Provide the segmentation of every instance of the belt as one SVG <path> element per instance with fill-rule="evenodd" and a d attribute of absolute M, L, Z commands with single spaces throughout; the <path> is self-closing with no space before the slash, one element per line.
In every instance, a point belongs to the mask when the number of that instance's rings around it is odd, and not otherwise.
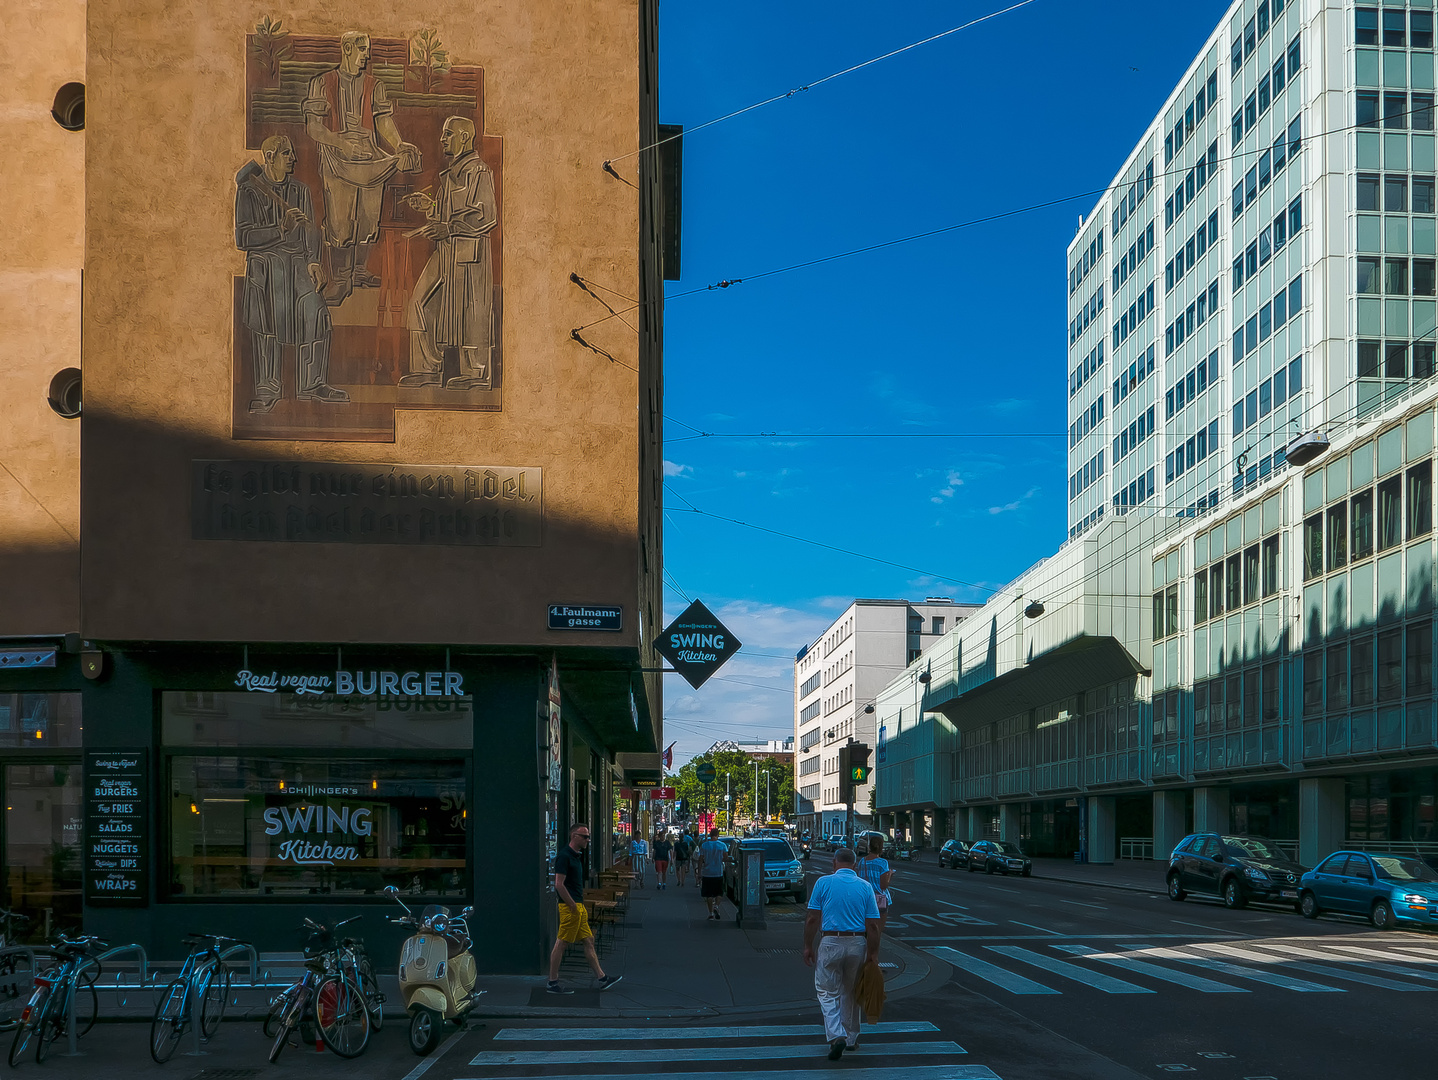
<path fill-rule="evenodd" d="M 823 936 L 864 936 L 866 931 L 840 931 L 826 930 L 821 932 Z"/>

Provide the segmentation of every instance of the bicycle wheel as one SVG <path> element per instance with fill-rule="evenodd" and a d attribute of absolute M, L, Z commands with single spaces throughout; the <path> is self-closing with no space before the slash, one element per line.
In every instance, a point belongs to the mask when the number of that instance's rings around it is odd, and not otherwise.
<path fill-rule="evenodd" d="M 263 1024 L 263 1033 L 265 1038 L 274 1039 L 282 1019 L 288 1007 L 294 988 L 292 987 L 283 992 L 275 999 L 271 1003 Z"/>
<path fill-rule="evenodd" d="M 36 1042 L 36 1064 L 44 1062 L 54 1041 L 65 1033 L 65 1028 L 69 997 L 73 990 L 67 978 L 57 985 L 49 996 L 38 1026 Z"/>
<path fill-rule="evenodd" d="M 218 1029 L 223 1018 L 231 990 L 232 972 L 225 964 L 218 963 L 209 969 L 202 991 L 201 1012 L 201 1031 L 206 1040 L 213 1038 Z"/>
<path fill-rule="evenodd" d="M 156 1063 L 162 1064 L 168 1061 L 182 1040 L 186 1017 L 188 980 L 176 979 L 167 986 L 155 1010 L 150 1037 L 150 1053 Z"/>
<path fill-rule="evenodd" d="M 267 1059 L 272 1063 L 277 1062 L 288 1042 L 290 1034 L 299 1024 L 303 1017 L 308 998 L 307 986 L 301 985 L 293 988 L 275 1025 L 276 1033 Z"/>
<path fill-rule="evenodd" d="M 39 1029 L 39 1021 L 43 1015 L 49 992 L 49 987 L 39 987 L 32 996 L 26 1010 L 27 1014 L 16 1029 L 9 1054 L 9 1063 L 13 1067 L 20 1063 Z"/>
<path fill-rule="evenodd" d="M 361 953 L 358 963 L 361 989 L 368 1008 L 371 1029 L 375 1031 L 381 1030 L 383 1026 L 383 997 L 379 991 L 377 978 L 370 956 Z"/>
<path fill-rule="evenodd" d="M 320 983 L 316 995 L 316 1021 L 326 1046 L 342 1058 L 356 1058 L 366 1047 L 369 1035 L 369 1016 L 367 1004 L 362 993 L 349 979 L 338 976 L 329 976 Z"/>
<path fill-rule="evenodd" d="M 74 988 L 74 1014 L 77 1037 L 83 1037 L 88 1034 L 95 1024 L 98 1014 L 98 994 L 93 981 L 87 981 Z"/>

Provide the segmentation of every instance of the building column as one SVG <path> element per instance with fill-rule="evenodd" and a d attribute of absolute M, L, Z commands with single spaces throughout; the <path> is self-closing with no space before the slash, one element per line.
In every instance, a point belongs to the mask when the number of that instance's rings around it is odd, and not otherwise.
<path fill-rule="evenodd" d="M 934 813 L 934 830 L 933 841 L 935 846 L 940 846 L 942 842 L 953 835 L 951 820 L 951 811 L 936 809 Z"/>
<path fill-rule="evenodd" d="M 1112 864 L 1115 858 L 1116 836 L 1116 800 L 1112 796 L 1100 796 L 1087 798 L 1087 840 L 1088 862 L 1098 864 Z"/>
<path fill-rule="evenodd" d="M 1019 838 L 1020 824 L 1020 804 L 1002 804 L 999 808 L 1000 814 L 999 839 L 1004 841 L 1017 842 Z"/>
<path fill-rule="evenodd" d="M 1299 846 L 1298 861 L 1308 866 L 1314 866 L 1329 853 L 1344 846 L 1346 830 L 1345 780 L 1331 778 L 1300 779 L 1299 798 Z"/>
<path fill-rule="evenodd" d="M 1229 789 L 1216 787 L 1201 787 L 1194 790 L 1194 831 L 1202 833 L 1225 833 L 1230 831 Z"/>
<path fill-rule="evenodd" d="M 1181 791 L 1162 790 L 1153 792 L 1153 845 L 1152 858 L 1156 860 L 1167 860 L 1173 849 L 1186 835 L 1185 793 Z"/>

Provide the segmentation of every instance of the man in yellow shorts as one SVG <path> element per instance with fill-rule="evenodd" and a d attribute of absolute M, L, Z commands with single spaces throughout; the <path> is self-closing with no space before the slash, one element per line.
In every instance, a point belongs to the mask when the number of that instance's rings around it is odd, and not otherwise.
<path fill-rule="evenodd" d="M 582 942 L 588 962 L 598 982 L 598 989 L 604 991 L 618 983 L 623 977 L 606 975 L 600 965 L 586 911 L 582 903 L 584 872 L 583 855 L 590 843 L 590 831 L 587 825 L 580 823 L 572 826 L 568 844 L 559 850 L 555 858 L 553 884 L 559 903 L 559 925 L 557 939 L 551 953 L 547 989 L 549 994 L 573 994 L 573 990 L 560 985 L 559 969 L 567 945 Z"/>

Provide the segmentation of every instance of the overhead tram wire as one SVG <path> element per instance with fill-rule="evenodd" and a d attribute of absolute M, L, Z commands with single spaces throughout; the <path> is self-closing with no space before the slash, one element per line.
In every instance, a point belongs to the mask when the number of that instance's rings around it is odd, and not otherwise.
<path fill-rule="evenodd" d="M 683 131 L 664 137 L 630 152 L 603 161 L 604 170 L 621 179 L 612 167 L 615 162 L 622 161 L 654 149 L 680 137 L 691 137 L 698 132 L 764 107 L 796 96 L 819 86 L 886 60 L 929 44 L 1027 6 L 1035 0 L 1020 0 L 1020 2 L 878 56 L 705 122 Z"/>
<path fill-rule="evenodd" d="M 737 285 L 868 253 L 982 224 L 986 224 L 1084 199 L 1102 197 L 1117 186 L 1112 182 L 1102 187 L 1023 206 L 1018 208 L 832 254 L 747 276 L 728 279 L 639 303 L 576 328 L 582 331 L 644 306 L 730 288 Z M 1300 137 L 1300 154 L 1310 140 L 1362 129 L 1373 129 L 1378 125 L 1367 123 L 1356 123 L 1305 134 Z M 1215 163 L 1234 162 L 1259 156 L 1272 148 L 1266 145 L 1217 158 Z M 1155 181 L 1176 176 L 1186 176 L 1190 169 L 1180 168 L 1155 174 Z M 1411 109 L 1391 116 L 1408 116 L 1415 112 L 1428 110 Z"/>

